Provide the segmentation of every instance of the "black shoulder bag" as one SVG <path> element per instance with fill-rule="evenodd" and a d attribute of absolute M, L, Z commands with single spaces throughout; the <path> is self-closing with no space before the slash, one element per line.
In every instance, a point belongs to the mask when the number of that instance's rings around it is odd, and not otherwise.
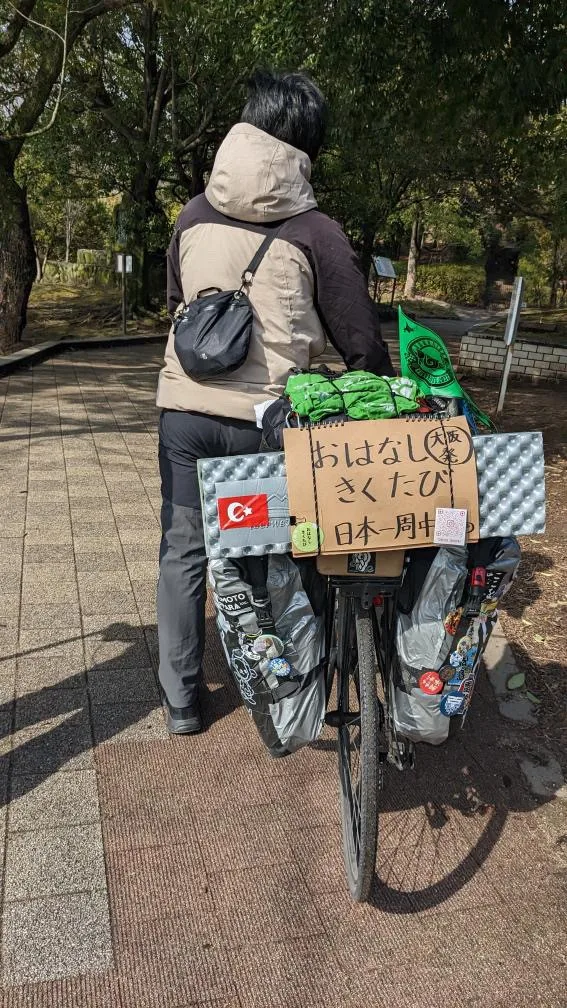
<path fill-rule="evenodd" d="M 196 299 L 182 309 L 176 316 L 173 323 L 175 352 L 185 373 L 196 381 L 204 381 L 235 371 L 244 363 L 248 354 L 252 331 L 253 313 L 245 288 L 250 285 L 261 262 L 280 229 L 276 228 L 264 240 L 242 276 L 242 282 L 239 290 L 221 291 L 211 294 L 198 294 Z"/>

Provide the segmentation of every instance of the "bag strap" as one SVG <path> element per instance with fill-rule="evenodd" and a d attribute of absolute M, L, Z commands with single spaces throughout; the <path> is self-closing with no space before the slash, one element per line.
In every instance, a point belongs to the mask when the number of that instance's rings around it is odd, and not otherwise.
<path fill-rule="evenodd" d="M 255 254 L 248 266 L 242 273 L 242 287 L 246 284 L 250 284 L 258 268 L 272 243 L 277 237 L 284 222 L 277 227 L 267 235 Z"/>

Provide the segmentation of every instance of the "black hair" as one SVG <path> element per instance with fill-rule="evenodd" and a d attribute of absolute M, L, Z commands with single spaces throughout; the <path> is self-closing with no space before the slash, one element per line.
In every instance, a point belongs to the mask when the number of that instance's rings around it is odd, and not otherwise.
<path fill-rule="evenodd" d="M 277 73 L 267 70 L 256 70 L 249 81 L 249 97 L 241 116 L 241 121 L 248 123 L 306 153 L 313 162 L 324 141 L 328 118 L 328 107 L 325 97 L 312 79 L 304 72 L 294 72 Z"/>

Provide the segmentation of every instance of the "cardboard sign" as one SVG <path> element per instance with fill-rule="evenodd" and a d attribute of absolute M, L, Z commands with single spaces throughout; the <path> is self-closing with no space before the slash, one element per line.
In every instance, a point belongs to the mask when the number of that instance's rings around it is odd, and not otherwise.
<path fill-rule="evenodd" d="M 308 429 L 285 429 L 284 442 L 290 516 L 294 525 L 314 524 L 319 530 L 320 554 L 334 554 L 408 548 L 433 544 L 436 508 L 442 507 L 467 509 L 467 541 L 477 541 L 479 537 L 478 487 L 473 443 L 466 419 L 459 417 L 441 420 L 424 419 L 363 421 L 334 426 L 319 425 Z"/>

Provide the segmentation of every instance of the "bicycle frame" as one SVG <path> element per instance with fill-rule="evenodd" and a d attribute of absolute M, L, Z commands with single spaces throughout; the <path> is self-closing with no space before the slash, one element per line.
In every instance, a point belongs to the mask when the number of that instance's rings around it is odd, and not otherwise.
<path fill-rule="evenodd" d="M 402 584 L 403 576 L 392 578 L 352 578 L 333 575 L 329 577 L 328 604 L 326 614 L 326 653 L 329 657 L 326 687 L 326 699 L 328 704 L 334 678 L 334 672 L 332 656 L 336 645 L 333 640 L 336 604 L 339 594 L 360 600 L 363 607 L 371 610 L 374 642 L 378 667 L 384 690 L 384 704 L 378 699 L 388 741 L 388 751 L 384 758 L 400 770 L 414 767 L 414 744 L 407 739 L 399 737 L 396 731 L 393 708 L 395 661 L 395 631 L 397 600 L 397 593 Z M 326 723 L 338 729 L 341 723 L 337 712 L 328 712 Z M 379 609 L 381 613 L 380 624 L 378 616 Z"/>

